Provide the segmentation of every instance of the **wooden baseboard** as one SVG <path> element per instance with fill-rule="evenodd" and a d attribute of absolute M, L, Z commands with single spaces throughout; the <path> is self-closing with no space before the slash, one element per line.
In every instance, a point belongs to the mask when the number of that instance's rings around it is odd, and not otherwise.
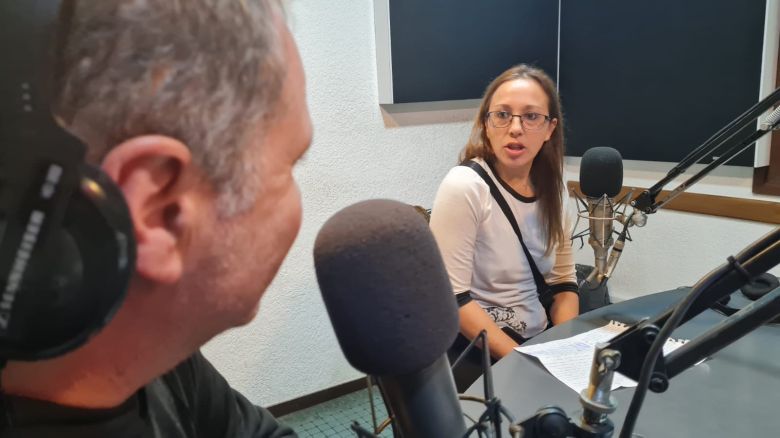
<path fill-rule="evenodd" d="M 780 202 L 769 201 L 684 192 L 662 208 L 664 209 L 696 213 L 731 218 L 763 222 L 773 224 L 780 224 Z M 634 189 L 634 197 L 646 189 L 639 187 L 624 187 L 618 198 L 622 197 L 629 189 Z M 570 193 L 576 192 L 581 194 L 579 182 L 569 181 L 568 186 Z M 670 191 L 662 191 L 658 198 L 662 200 Z"/>
<path fill-rule="evenodd" d="M 324 402 L 329 401 L 347 394 L 366 388 L 366 378 L 364 377 L 329 388 L 291 400 L 277 404 L 267 408 L 276 418 L 294 412 L 311 407 Z"/>

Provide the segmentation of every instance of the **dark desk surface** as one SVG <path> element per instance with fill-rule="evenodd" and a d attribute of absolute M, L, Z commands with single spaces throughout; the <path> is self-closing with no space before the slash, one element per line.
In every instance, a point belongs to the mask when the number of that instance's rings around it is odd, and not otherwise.
<path fill-rule="evenodd" d="M 780 325 L 765 325 L 715 354 L 711 359 L 685 371 L 670 380 L 670 388 L 663 394 L 648 392 L 633 433 L 647 437 L 780 437 Z M 555 378 L 535 359 L 516 352 L 502 359 L 492 367 L 495 393 L 517 420 L 528 418 L 546 404 L 562 407 L 571 418 L 578 419 L 581 412 L 577 394 Z M 574 320 L 546 331 L 529 342 L 533 344 L 572 336 L 603 325 L 613 320 L 632 324 L 642 318 L 656 315 L 672 305 L 686 293 L 687 288 L 650 295 L 604 307 L 582 315 Z M 673 333 L 673 337 L 692 339 L 726 317 L 709 309 L 679 328 Z M 609 416 L 615 425 L 617 437 L 633 393 L 634 388 L 623 388 L 612 393 L 618 403 L 617 411 Z M 481 405 L 471 402 L 463 402 L 463 412 L 475 417 L 484 410 Z M 482 396 L 483 385 L 481 377 L 465 394 Z"/>

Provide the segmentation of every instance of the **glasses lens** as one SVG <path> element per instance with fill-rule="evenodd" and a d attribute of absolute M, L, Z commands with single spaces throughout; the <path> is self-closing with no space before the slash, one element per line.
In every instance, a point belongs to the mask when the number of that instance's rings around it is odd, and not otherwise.
<path fill-rule="evenodd" d="M 527 129 L 540 129 L 544 124 L 547 120 L 543 115 L 536 113 L 527 113 L 522 115 L 523 121 L 523 126 Z"/>
<path fill-rule="evenodd" d="M 534 130 L 542 128 L 546 121 L 546 119 L 543 115 L 536 113 L 526 113 L 521 116 L 523 123 L 524 127 L 530 130 Z"/>
<path fill-rule="evenodd" d="M 512 118 L 511 114 L 505 111 L 497 111 L 493 112 L 490 112 L 489 115 L 490 120 L 494 127 L 498 128 L 502 128 L 508 126 L 511 122 Z"/>

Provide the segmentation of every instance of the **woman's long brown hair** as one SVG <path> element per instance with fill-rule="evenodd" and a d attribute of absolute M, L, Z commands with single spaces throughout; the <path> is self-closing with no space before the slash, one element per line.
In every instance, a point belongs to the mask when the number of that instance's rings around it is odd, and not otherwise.
<path fill-rule="evenodd" d="M 487 113 L 493 96 L 498 87 L 506 82 L 521 79 L 532 80 L 539 84 L 547 96 L 550 116 L 558 121 L 550 140 L 546 141 L 533 161 L 530 173 L 530 178 L 539 203 L 540 219 L 546 232 L 547 250 L 548 255 L 556 245 L 564 242 L 563 217 L 562 206 L 564 189 L 563 185 L 564 127 L 560 100 L 554 82 L 542 70 L 522 64 L 508 69 L 490 83 L 486 90 L 474 122 L 469 140 L 460 156 L 461 163 L 478 157 L 493 165 L 496 159 L 486 133 Z"/>

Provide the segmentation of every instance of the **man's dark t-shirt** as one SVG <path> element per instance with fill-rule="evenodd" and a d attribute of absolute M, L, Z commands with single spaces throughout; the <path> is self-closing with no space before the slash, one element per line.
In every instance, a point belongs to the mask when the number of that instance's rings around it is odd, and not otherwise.
<path fill-rule="evenodd" d="M 51 403 L 5 395 L 0 411 L 0 421 L 3 425 L 0 431 L 0 437 L 117 438 L 178 438 L 265 437 L 272 438 L 297 436 L 291 429 L 278 423 L 265 409 L 256 406 L 230 387 L 228 383 L 205 358 L 198 352 L 168 373 L 150 383 L 123 404 L 115 408 L 98 410 L 67 407 Z"/>

